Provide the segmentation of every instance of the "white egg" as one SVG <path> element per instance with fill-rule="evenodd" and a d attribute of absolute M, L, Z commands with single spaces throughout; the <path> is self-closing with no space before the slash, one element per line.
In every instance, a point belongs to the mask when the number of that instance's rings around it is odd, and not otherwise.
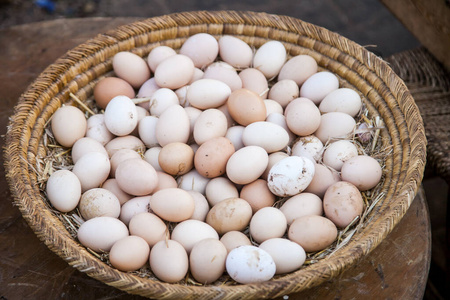
<path fill-rule="evenodd" d="M 104 114 L 105 118 L 104 120 L 105 124 L 109 131 L 115 135 L 120 136 L 124 136 L 130 134 L 136 127 L 138 122 L 138 118 L 136 106 L 132 100 L 126 96 L 116 96 L 109 102 L 105 110 Z"/>

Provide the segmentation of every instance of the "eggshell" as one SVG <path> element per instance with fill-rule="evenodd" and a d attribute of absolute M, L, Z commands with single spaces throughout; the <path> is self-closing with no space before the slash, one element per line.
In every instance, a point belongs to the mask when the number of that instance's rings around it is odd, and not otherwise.
<path fill-rule="evenodd" d="M 273 205 L 276 199 L 276 196 L 270 192 L 269 187 L 268 189 L 267 181 L 263 179 L 258 179 L 243 186 L 240 193 L 239 197 L 247 201 L 251 205 L 253 214 L 259 210 L 264 207 L 269 207 Z"/>
<path fill-rule="evenodd" d="M 151 78 L 145 82 L 143 84 L 139 89 L 139 90 L 136 96 L 139 98 L 147 98 L 151 96 L 154 92 L 160 88 L 156 83 L 155 78 L 153 77 Z M 137 105 L 146 109 L 149 110 L 149 101 L 145 102 L 144 102 L 137 104 Z"/>
<path fill-rule="evenodd" d="M 186 97 L 190 104 L 191 105 L 199 109 L 216 108 L 224 104 L 231 93 L 231 89 L 227 84 L 219 80 L 210 78 L 204 78 L 196 81 L 192 83 L 187 91 Z"/>
<path fill-rule="evenodd" d="M 365 191 L 370 189 L 376 186 L 380 182 L 382 175 L 382 169 L 380 165 L 377 160 L 372 157 L 365 155 L 360 155 L 349 159 L 346 161 L 344 163 L 341 170 L 341 174 L 342 180 L 347 181 L 353 184 L 361 191 Z"/>
<path fill-rule="evenodd" d="M 210 225 L 221 235 L 229 231 L 237 230 L 238 231 L 243 230 L 249 223 L 252 216 L 252 209 L 250 205 L 243 199 L 237 198 L 229 198 L 219 202 L 211 208 L 206 217 L 206 222 Z"/>
<path fill-rule="evenodd" d="M 291 155 L 300 156 L 311 158 L 312 161 L 315 162 L 319 161 L 322 157 L 323 151 L 323 143 L 316 136 L 312 135 L 301 137 L 293 144 L 291 151 Z"/>
<path fill-rule="evenodd" d="M 226 260 L 226 270 L 232 279 L 239 283 L 246 284 L 268 281 L 273 277 L 276 271 L 276 266 L 274 261 L 268 252 L 255 246 L 249 246 L 245 245 L 245 246 L 238 247 L 230 251 Z"/>
<path fill-rule="evenodd" d="M 150 148 L 159 145 L 158 141 L 156 137 L 156 128 L 158 120 L 159 119 L 155 116 L 145 116 L 144 118 L 139 121 L 138 127 L 138 131 L 139 137 L 145 145 L 146 147 Z"/>
<path fill-rule="evenodd" d="M 94 98 L 96 103 L 99 108 L 105 109 L 110 100 L 117 96 L 122 95 L 126 96 L 130 98 L 135 98 L 135 92 L 132 86 L 126 81 L 118 77 L 107 77 L 102 79 L 94 86 Z"/>
<path fill-rule="evenodd" d="M 47 181 L 46 190 L 47 196 L 50 202 L 55 208 L 61 212 L 68 212 L 76 208 L 79 202 L 81 195 L 81 184 L 77 176 L 72 172 L 68 170 L 57 170 L 51 174 Z"/>
<path fill-rule="evenodd" d="M 171 175 L 182 175 L 187 173 L 193 168 L 194 164 L 194 151 L 187 144 L 178 142 L 174 142 L 165 145 L 161 150 L 159 154 L 158 159 L 159 164 L 163 171 Z"/>
<path fill-rule="evenodd" d="M 229 113 L 234 120 L 241 125 L 246 126 L 253 122 L 262 121 L 266 120 L 266 110 L 264 102 L 262 98 L 256 93 L 252 91 L 245 89 L 239 89 L 232 92 L 228 98 L 227 104 Z"/>
<path fill-rule="evenodd" d="M 266 151 L 262 148 L 258 146 L 247 146 L 240 149 L 233 154 L 232 154 L 227 163 L 226 168 L 226 172 L 229 179 L 233 182 L 237 184 L 247 184 L 259 178 L 263 173 L 267 166 L 268 162 L 268 155 Z"/>
<path fill-rule="evenodd" d="M 153 189 L 153 193 L 154 193 L 160 190 L 168 188 L 177 188 L 177 183 L 174 177 L 164 172 L 158 171 L 157 172 L 158 180 L 158 184 L 154 190 Z"/>
<path fill-rule="evenodd" d="M 299 100 L 300 101 L 294 100 L 289 103 L 289 110 L 285 112 L 287 126 L 293 133 L 299 136 L 307 136 L 312 134 L 319 128 L 321 121 L 321 115 L 319 110 L 315 104 L 311 101 Z"/>
<path fill-rule="evenodd" d="M 104 146 L 115 137 L 114 136 L 106 127 L 106 126 L 104 122 L 104 114 L 95 114 L 97 115 L 93 115 L 87 119 L 87 127 L 85 136 L 93 139 L 97 141 L 103 145 Z"/>
<path fill-rule="evenodd" d="M 121 190 L 115 178 L 109 178 L 103 183 L 101 187 L 113 193 L 118 199 L 120 203 L 120 205 L 122 205 L 135 196 L 128 194 Z"/>
<path fill-rule="evenodd" d="M 120 188 L 127 193 L 132 195 L 139 196 L 147 195 L 151 193 L 157 187 L 158 181 L 156 171 L 151 164 L 140 158 L 133 158 L 120 162 L 116 170 L 116 178 Z"/>
<path fill-rule="evenodd" d="M 360 192 L 356 186 L 348 182 L 340 181 L 330 186 L 327 190 L 324 196 L 323 203 L 325 216 L 340 228 L 344 228 L 350 224 L 356 217 L 361 215 L 364 207 L 364 203 Z"/>
<path fill-rule="evenodd" d="M 92 249 L 93 251 L 100 252 L 104 251 L 108 252 L 111 248 L 115 242 L 129 235 L 128 229 L 125 224 L 116 218 L 110 217 L 104 216 L 106 217 L 98 217 L 88 220 L 82 224 L 79 228 L 77 232 L 77 237 L 81 244 L 88 248 Z"/>
<path fill-rule="evenodd" d="M 194 126 L 193 135 L 195 142 L 199 145 L 201 145 L 207 141 L 219 137 L 225 137 L 228 128 L 226 116 L 220 110 L 211 108 L 203 111 L 197 119 Z"/>
<path fill-rule="evenodd" d="M 147 58 L 147 62 L 152 72 L 155 72 L 156 68 L 159 64 L 161 62 L 165 59 L 178 53 L 172 48 L 167 46 L 161 45 L 152 49 L 149 54 Z"/>
<path fill-rule="evenodd" d="M 340 172 L 345 161 L 349 160 L 349 159 L 358 155 L 358 151 L 355 145 L 351 141 L 347 140 L 340 140 L 332 143 L 328 145 L 323 154 L 323 163 L 328 166 Z"/>
<path fill-rule="evenodd" d="M 192 190 L 197 191 L 203 194 L 205 193 L 206 186 L 210 179 L 202 176 L 194 169 L 191 170 L 191 171 L 177 178 L 178 187 L 184 190 Z"/>
<path fill-rule="evenodd" d="M 112 63 L 114 71 L 117 77 L 121 78 L 128 82 L 131 86 L 135 88 L 139 88 L 144 82 L 150 78 L 151 73 L 146 61 L 141 57 L 136 54 L 126 51 L 121 51 L 114 55 Z"/>
<path fill-rule="evenodd" d="M 158 157 L 159 159 L 159 154 L 162 148 L 163 147 L 153 147 L 144 152 L 144 160 L 151 164 L 157 172 L 158 171 L 163 171 L 159 164 Z"/>
<path fill-rule="evenodd" d="M 248 68 L 243 70 L 238 74 L 241 79 L 242 83 L 242 88 L 244 88 L 252 91 L 259 95 L 262 99 L 266 99 L 269 91 L 268 82 L 266 78 L 263 73 L 259 70 L 254 68 Z"/>
<path fill-rule="evenodd" d="M 253 57 L 253 52 L 251 48 L 247 43 L 236 37 L 228 35 L 225 35 L 220 38 L 218 42 L 219 46 L 219 54 L 222 60 L 237 68 L 242 69 L 249 67 L 252 61 Z"/>
<path fill-rule="evenodd" d="M 156 125 L 156 138 L 158 142 L 162 147 L 172 142 L 178 142 L 187 143 L 189 138 L 190 130 L 190 123 L 189 118 L 184 108 L 179 105 L 172 105 L 163 112 L 160 116 Z"/>
<path fill-rule="evenodd" d="M 309 77 L 302 85 L 300 89 L 300 96 L 307 98 L 313 101 L 317 105 L 330 93 L 335 90 L 339 88 L 339 81 L 336 75 L 330 72 L 326 71 L 322 71 L 314 74 Z"/>
<path fill-rule="evenodd" d="M 212 206 L 213 206 L 223 200 L 230 198 L 235 198 L 239 197 L 239 193 L 235 184 L 232 183 L 228 178 L 224 177 L 217 177 L 210 180 L 206 186 L 206 190 L 205 190 L 207 202 Z"/>
<path fill-rule="evenodd" d="M 289 135 L 287 131 L 279 125 L 269 122 L 263 121 L 252 123 L 245 127 L 242 136 L 242 140 L 245 146 L 258 146 L 263 148 L 268 153 L 276 152 L 281 150 L 287 146 L 289 141 Z"/>
<path fill-rule="evenodd" d="M 154 245 L 150 252 L 150 256 L 149 261 L 152 272 L 161 280 L 170 283 L 174 283 L 183 279 L 187 273 L 189 264 L 188 256 L 185 250 L 181 244 L 172 240 L 159 241 Z"/>
<path fill-rule="evenodd" d="M 148 261 L 150 252 L 150 248 L 146 241 L 140 237 L 136 236 L 128 236 L 115 242 L 110 251 L 109 255 L 109 259 L 112 266 L 117 269 L 123 271 L 135 271 L 139 269 L 145 265 Z"/>
<path fill-rule="evenodd" d="M 278 162 L 284 158 L 289 157 L 289 156 L 287 153 L 283 152 L 273 152 L 275 153 L 271 153 L 268 158 L 269 158 L 268 164 L 262 176 L 261 177 L 262 179 L 267 180 L 270 169 Z"/>
<path fill-rule="evenodd" d="M 81 214 L 84 219 L 87 220 L 94 218 L 94 217 L 107 216 L 118 218 L 120 214 L 120 210 L 121 206 L 119 200 L 113 193 L 108 190 L 101 188 L 93 188 L 83 193 L 80 200 L 79 206 L 78 206 Z"/>
<path fill-rule="evenodd" d="M 283 108 L 277 101 L 270 99 L 264 99 L 264 103 L 266 108 L 266 116 L 271 115 L 269 114 L 273 113 L 283 114 Z"/>
<path fill-rule="evenodd" d="M 117 137 L 113 139 L 105 145 L 105 149 L 106 149 L 109 155 L 109 157 L 111 157 L 118 151 L 122 149 L 130 149 L 135 151 L 139 153 L 143 153 L 145 150 L 145 146 L 143 142 L 138 138 L 134 136 L 130 135 L 127 136 Z"/>
<path fill-rule="evenodd" d="M 273 40 L 265 43 L 258 49 L 254 55 L 253 60 L 253 67 L 261 71 L 267 79 L 274 77 L 278 74 L 285 62 L 286 58 L 286 50 L 283 44 L 278 41 Z"/>
<path fill-rule="evenodd" d="M 72 147 L 71 155 L 73 163 L 76 163 L 80 157 L 87 153 L 92 152 L 98 152 L 102 153 L 107 156 L 108 156 L 106 150 L 101 143 L 91 138 L 87 137 L 84 137 L 76 141 Z"/>
<path fill-rule="evenodd" d="M 337 237 L 337 229 L 333 222 L 324 217 L 315 215 L 310 215 L 296 218 L 290 226 L 288 232 L 288 238 L 292 241 L 298 243 L 307 252 L 313 252 L 320 251 L 331 245 Z"/>
<path fill-rule="evenodd" d="M 205 71 L 203 75 L 204 80 L 205 79 L 213 79 L 218 80 L 226 84 L 230 89 L 232 91 L 242 88 L 242 81 L 237 72 L 233 69 L 221 66 L 209 66 Z"/>
<path fill-rule="evenodd" d="M 311 182 L 308 186 L 304 191 L 305 192 L 312 193 L 318 196 L 323 199 L 323 197 L 327 189 L 333 184 L 341 180 L 339 173 L 335 170 L 331 168 L 325 166 L 321 164 L 315 164 L 315 173 L 313 178 Z"/>
<path fill-rule="evenodd" d="M 191 79 L 188 83 L 188 85 L 189 85 L 198 80 L 202 79 L 204 74 L 203 70 L 202 70 L 198 68 L 194 68 L 194 73 Z M 187 100 L 185 104 L 187 104 L 189 103 Z M 181 105 L 181 100 L 180 103 Z"/>
<path fill-rule="evenodd" d="M 271 192 L 276 195 L 281 197 L 292 196 L 302 192 L 309 184 L 312 180 L 315 170 L 313 162 L 306 158 L 295 156 L 290 156 L 279 161 L 271 168 L 268 174 L 268 186 Z"/>
<path fill-rule="evenodd" d="M 261 243 L 268 239 L 275 238 L 281 238 L 285 234 L 287 227 L 287 221 L 285 215 L 278 208 L 272 207 L 264 207 L 255 212 L 251 219 L 249 228 L 251 236 L 257 243 Z"/>
<path fill-rule="evenodd" d="M 192 215 L 194 211 L 194 200 L 191 195 L 184 190 L 177 188 L 167 188 L 154 193 L 150 201 L 150 206 L 152 211 L 157 215 L 163 219 L 167 221 L 174 222 L 180 222 L 189 219 Z"/>
<path fill-rule="evenodd" d="M 231 141 L 236 151 L 240 149 L 245 146 L 244 145 L 242 139 L 242 135 L 245 128 L 244 126 L 237 125 L 228 128 L 225 137 Z"/>
<path fill-rule="evenodd" d="M 306 254 L 303 248 L 298 244 L 287 239 L 283 238 L 273 238 L 267 240 L 260 244 L 259 248 L 266 251 L 272 257 L 274 261 L 276 266 L 276 270 L 275 274 L 283 274 L 292 272 L 300 268 L 304 263 L 306 259 Z"/>
<path fill-rule="evenodd" d="M 85 117 L 82 111 L 76 107 L 72 106 L 62 106 L 56 110 L 52 117 L 51 122 L 51 126 L 52 132 L 57 142 L 61 145 L 65 147 L 71 147 L 79 139 L 85 136 L 87 126 L 87 122 Z"/>
<path fill-rule="evenodd" d="M 272 113 L 267 116 L 266 121 L 272 123 L 276 124 L 282 127 L 287 132 L 289 136 L 289 140 L 288 144 L 290 145 L 297 137 L 289 128 L 287 125 L 285 116 L 283 114 L 277 113 Z"/>
<path fill-rule="evenodd" d="M 190 80 L 194 74 L 194 69 L 195 67 L 193 61 L 188 57 L 184 55 L 180 54 L 176 54 L 168 57 L 159 63 L 155 70 L 154 75 L 155 81 L 158 86 L 162 88 L 177 89 L 189 83 Z"/>
<path fill-rule="evenodd" d="M 194 63 L 195 67 L 202 69 L 213 62 L 216 58 L 219 52 L 219 45 L 216 39 L 212 35 L 205 33 L 198 33 L 189 37 L 183 44 L 179 52 L 191 58 Z"/>
<path fill-rule="evenodd" d="M 331 112 L 321 116 L 320 126 L 314 134 L 316 136 L 321 140 L 323 144 L 326 144 L 329 139 L 345 138 L 351 134 L 354 130 L 356 126 L 356 120 L 349 115 L 345 113 L 339 112 Z"/>
<path fill-rule="evenodd" d="M 299 86 L 303 84 L 306 80 L 308 78 L 317 72 L 318 68 L 317 63 L 314 58 L 308 55 L 298 55 L 289 59 L 283 66 L 280 71 L 278 76 L 278 80 L 290 79 L 295 81 Z"/>
<path fill-rule="evenodd" d="M 204 284 L 212 283 L 222 276 L 225 270 L 225 263 L 228 252 L 224 245 L 218 240 L 209 238 L 198 242 L 193 247 L 189 256 L 190 267 L 190 271 L 195 280 Z"/>
<path fill-rule="evenodd" d="M 110 173 L 110 177 L 115 178 L 116 169 L 120 163 L 126 160 L 131 159 L 141 158 L 141 157 L 137 151 L 130 149 L 121 149 L 116 152 L 111 156 L 110 161 L 111 166 Z"/>
<path fill-rule="evenodd" d="M 107 156 L 99 152 L 91 152 L 82 156 L 77 162 L 74 166 L 72 172 L 77 176 L 80 181 L 82 190 L 84 192 L 92 188 L 98 187 L 108 178 L 110 171 L 110 164 L 109 160 Z"/>
<path fill-rule="evenodd" d="M 295 81 L 290 79 L 285 79 L 283 80 L 278 80 L 270 89 L 268 96 L 269 99 L 272 99 L 280 104 L 284 108 L 294 99 L 299 98 L 299 87 Z"/>
<path fill-rule="evenodd" d="M 220 238 L 220 240 L 225 246 L 228 252 L 228 253 L 235 248 L 245 245 L 252 245 L 252 244 L 249 238 L 245 234 L 240 231 L 230 231 L 226 233 Z"/>
<path fill-rule="evenodd" d="M 340 88 L 333 91 L 326 96 L 320 103 L 319 108 L 322 113 L 335 112 L 337 111 L 346 113 L 353 117 L 355 117 L 361 109 L 362 105 L 362 101 L 361 98 L 357 92 L 351 89 L 347 88 Z"/>
<path fill-rule="evenodd" d="M 202 144 L 201 144 L 195 154 L 194 160 L 194 164 L 196 169 L 199 173 L 201 175 L 208 178 L 212 178 L 220 176 L 225 174 L 227 162 L 231 155 L 235 152 L 233 144 L 227 138 L 223 137 L 217 137 L 208 140 Z"/>
<path fill-rule="evenodd" d="M 144 239 L 150 247 L 153 247 L 157 242 L 162 241 L 169 237 L 170 234 L 166 225 L 158 216 L 152 213 L 148 212 L 142 212 L 134 215 L 129 221 L 128 227 L 131 235 L 135 235 L 140 237 Z"/>
<path fill-rule="evenodd" d="M 179 242 L 185 249 L 188 254 L 190 253 L 195 244 L 205 239 L 211 238 L 212 239 L 219 240 L 218 233 L 208 224 L 201 221 L 189 219 L 181 222 L 175 226 L 172 232 L 172 239 Z"/>
<path fill-rule="evenodd" d="M 150 202 L 151 196 L 143 196 L 139 197 L 135 197 L 127 201 L 127 202 L 122 205 L 121 212 L 119 218 L 124 224 L 129 225 L 130 220 L 136 215 L 141 213 L 148 212 L 149 212 Z"/>
<path fill-rule="evenodd" d="M 210 208 L 207 200 L 204 195 L 196 191 L 190 190 L 186 192 L 188 192 L 193 198 L 194 200 L 194 212 L 190 219 L 198 220 L 204 222 L 205 222 L 207 213 L 208 213 Z"/>
<path fill-rule="evenodd" d="M 106 108 L 104 113 L 105 119 L 104 121 L 106 126 L 110 132 L 117 136 L 124 136 L 130 134 L 134 129 L 137 125 L 138 120 L 137 115 L 137 111 L 136 106 L 131 99 L 125 96 L 116 96 L 115 98 L 111 99 Z"/>
<path fill-rule="evenodd" d="M 323 216 L 323 206 L 321 198 L 314 194 L 306 192 L 304 192 L 291 197 L 284 202 L 280 208 L 280 211 L 285 215 L 288 225 L 289 225 L 297 218 L 307 215 L 316 215 Z"/>
<path fill-rule="evenodd" d="M 178 97 L 175 93 L 175 92 L 170 89 L 166 88 L 161 88 L 157 90 L 150 96 L 149 107 L 150 114 L 153 116 L 159 117 L 169 106 L 174 105 L 178 105 L 179 101 Z"/>
<path fill-rule="evenodd" d="M 196 108 L 191 106 L 189 106 L 184 108 L 188 116 L 190 123 L 190 133 L 188 142 L 189 141 L 193 141 L 193 132 L 195 124 L 196 121 L 202 112 L 202 110 Z"/>

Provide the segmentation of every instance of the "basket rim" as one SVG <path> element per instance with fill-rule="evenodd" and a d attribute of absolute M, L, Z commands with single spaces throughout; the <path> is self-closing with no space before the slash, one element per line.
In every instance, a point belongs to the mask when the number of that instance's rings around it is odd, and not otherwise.
<path fill-rule="evenodd" d="M 45 69 L 21 96 L 8 125 L 4 152 L 6 176 L 15 204 L 19 206 L 23 216 L 38 236 L 50 249 L 76 268 L 101 281 L 132 293 L 136 290 L 149 288 L 131 274 L 118 271 L 100 262 L 94 262 L 94 266 L 89 264 L 92 255 L 85 250 L 74 240 L 70 239 L 51 225 L 54 217 L 48 212 L 40 210 L 32 200 L 35 190 L 29 190 L 28 185 L 34 185 L 28 178 L 27 173 L 31 172 L 28 165 L 29 154 L 24 146 L 30 139 L 26 127 L 19 130 L 12 130 L 23 125 L 24 120 L 19 114 L 27 110 L 27 106 L 37 93 L 42 93 L 42 87 L 36 87 L 36 82 L 49 82 L 47 89 L 55 89 L 47 74 L 55 74 L 63 76 L 73 68 L 80 56 L 84 58 L 92 54 L 92 48 L 107 46 L 113 47 L 127 39 L 126 32 L 132 28 L 136 33 L 132 38 L 140 34 L 145 35 L 147 30 L 163 29 L 169 26 L 191 26 L 192 18 L 198 21 L 194 24 L 204 24 L 214 19 L 224 22 L 230 18 L 235 20 L 236 24 L 254 25 L 266 28 L 271 27 L 260 20 L 268 21 L 274 29 L 300 35 L 299 28 L 304 29 L 301 33 L 317 39 L 322 38 L 333 47 L 346 47 L 342 51 L 357 58 L 361 64 L 368 68 L 378 76 L 384 76 L 385 84 L 389 87 L 394 86 L 399 89 L 399 93 L 410 106 L 407 116 L 414 115 L 409 120 L 414 123 L 408 131 L 412 134 L 405 142 L 419 141 L 407 154 L 410 159 L 408 168 L 403 176 L 405 181 L 396 194 L 395 206 L 377 223 L 385 229 L 381 235 L 373 236 L 362 240 L 363 244 L 357 246 L 350 252 L 338 254 L 331 259 L 338 261 L 341 268 L 336 270 L 330 267 L 328 258 L 316 264 L 313 275 L 307 268 L 264 283 L 243 285 L 238 286 L 250 295 L 263 286 L 286 287 L 282 290 L 271 292 L 268 296 L 273 297 L 300 290 L 317 285 L 335 276 L 356 262 L 375 248 L 391 231 L 408 209 L 419 187 L 425 165 L 426 143 L 425 133 L 422 120 L 413 99 L 404 83 L 383 60 L 354 42 L 347 39 L 322 27 L 305 22 L 293 17 L 257 12 L 226 10 L 228 11 L 196 11 L 175 13 L 137 21 L 117 28 L 102 34 L 81 44 L 68 52 Z M 157 281 L 150 283 L 170 289 L 174 286 L 189 292 L 197 289 L 199 294 L 207 290 L 223 296 L 228 291 L 236 288 L 236 286 L 192 286 L 188 287 L 178 284 L 170 284 Z M 125 278 L 129 283 L 123 286 L 117 282 L 117 278 L 105 278 L 106 275 L 94 268 L 105 268 L 118 277 Z M 297 287 L 291 283 L 299 276 L 309 277 L 309 283 L 301 287 Z M 344 41 L 338 45 L 331 37 Z M 44 230 L 51 232 L 50 236 L 43 235 Z M 79 252 L 75 253 L 76 248 Z"/>

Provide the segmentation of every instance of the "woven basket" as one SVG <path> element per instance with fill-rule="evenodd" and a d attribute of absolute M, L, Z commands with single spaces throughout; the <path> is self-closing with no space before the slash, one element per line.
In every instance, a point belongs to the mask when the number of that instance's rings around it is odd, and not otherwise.
<path fill-rule="evenodd" d="M 20 98 L 10 122 L 6 138 L 5 161 L 8 181 L 16 204 L 35 233 L 48 247 L 74 267 L 103 282 L 127 292 L 153 298 L 192 299 L 228 298 L 233 299 L 268 298 L 277 297 L 309 288 L 336 276 L 373 250 L 388 234 L 404 215 L 411 203 L 421 182 L 425 163 L 426 145 L 423 123 L 416 104 L 404 84 L 384 61 L 355 43 L 337 34 L 294 18 L 263 13 L 225 11 L 215 12 L 201 11 L 173 14 L 149 19 L 120 27 L 116 30 L 100 35 L 71 50 L 44 71 Z M 227 284 L 201 286 L 190 284 L 170 284 L 116 270 L 93 255 L 72 238 L 61 221 L 50 209 L 39 189 L 36 170 L 37 158 L 46 154 L 42 144 L 44 130 L 53 113 L 64 103 L 70 103 L 70 93 L 74 94 L 83 101 L 91 97 L 95 83 L 101 78 L 112 74 L 112 58 L 117 52 L 127 50 L 144 57 L 157 45 L 167 45 L 176 49 L 190 36 L 200 32 L 206 32 L 215 36 L 228 35 L 237 36 L 256 48 L 270 40 L 277 40 L 283 43 L 290 55 L 307 54 L 315 58 L 322 70 L 326 69 L 337 74 L 342 85 L 359 91 L 371 116 L 381 116 L 386 127 L 381 132 L 382 147 L 391 147 L 392 151 L 387 155 L 384 170 L 384 182 L 379 190 L 386 195 L 373 209 L 366 223 L 357 231 L 348 244 L 330 256 L 290 274 L 278 276 L 267 282 L 247 285 Z"/>

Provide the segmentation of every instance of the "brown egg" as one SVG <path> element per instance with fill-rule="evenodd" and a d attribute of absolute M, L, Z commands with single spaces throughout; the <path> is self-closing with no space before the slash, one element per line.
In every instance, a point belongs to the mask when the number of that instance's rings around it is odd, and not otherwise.
<path fill-rule="evenodd" d="M 253 182 L 243 186 L 240 194 L 240 198 L 244 199 L 251 205 L 253 213 L 264 207 L 268 207 L 273 205 L 275 201 L 276 197 L 275 195 L 271 193 L 267 185 L 267 181 L 262 179 L 258 179 Z"/>
<path fill-rule="evenodd" d="M 171 222 L 180 222 L 189 219 L 193 215 L 194 211 L 194 207 L 195 203 L 193 197 L 186 191 L 182 189 L 178 188 L 168 188 L 159 191 L 153 194 L 150 201 L 150 207 L 153 212 L 160 217 L 165 220 Z"/>
<path fill-rule="evenodd" d="M 164 240 L 170 236 L 169 232 L 165 223 L 156 215 L 152 213 L 148 212 L 142 212 L 133 216 L 130 220 L 128 225 L 131 236 L 132 235 L 140 236 L 142 238 L 147 242 L 150 247 L 152 247 L 158 242 Z M 151 230 L 148 229 L 151 228 Z"/>
<path fill-rule="evenodd" d="M 158 183 L 158 178 L 155 170 L 151 164 L 144 160 L 140 158 L 134 158 L 123 161 L 119 164 L 116 170 L 116 178 L 120 188 L 127 193 L 132 195 L 141 196 L 151 194 L 156 187 Z"/>
<path fill-rule="evenodd" d="M 220 238 L 220 241 L 224 244 L 227 249 L 228 253 L 229 252 L 235 248 L 245 245 L 252 245 L 251 241 L 250 240 L 247 235 L 240 231 L 230 231 L 226 233 Z"/>
<path fill-rule="evenodd" d="M 166 145 L 162 148 L 159 154 L 158 159 L 159 164 L 162 169 L 167 173 L 173 175 L 182 175 L 187 173 L 193 168 L 194 164 L 194 152 L 192 148 L 188 145 L 184 143 L 178 142 L 174 142 Z"/>
<path fill-rule="evenodd" d="M 214 228 L 220 235 L 225 233 L 229 231 L 240 231 L 244 229 L 249 223 L 252 216 L 252 211 L 251 207 L 248 202 L 243 199 L 239 198 L 228 198 L 218 203 L 212 207 L 207 216 L 206 222 Z"/>
<path fill-rule="evenodd" d="M 154 190 L 153 193 L 154 193 L 160 190 L 168 188 L 177 188 L 177 183 L 174 177 L 164 172 L 158 171 L 157 172 L 158 180 L 158 184 Z"/>
<path fill-rule="evenodd" d="M 207 141 L 200 146 L 197 151 L 194 158 L 194 163 L 195 167 L 199 174 L 203 176 L 208 178 L 212 178 L 220 176 L 225 174 L 226 169 L 226 165 L 229 158 L 235 151 L 234 147 L 230 140 L 224 137 L 218 137 Z"/>
<path fill-rule="evenodd" d="M 150 78 L 151 74 L 150 68 L 145 60 L 141 57 L 131 52 L 127 51 L 121 51 L 114 55 L 112 63 L 115 74 L 126 81 L 135 88 L 139 88 L 142 84 Z"/>
<path fill-rule="evenodd" d="M 337 229 L 334 223 L 325 217 L 314 215 L 310 215 L 296 218 L 288 229 L 288 238 L 292 241 L 298 243 L 307 252 L 313 252 L 323 250 L 334 242 L 337 236 Z"/>
<path fill-rule="evenodd" d="M 266 118 L 266 108 L 263 99 L 256 93 L 250 90 L 246 89 L 239 89 L 232 92 L 228 99 L 227 103 L 229 112 L 231 116 L 235 121 L 241 125 L 246 126 L 251 123 L 258 121 L 264 121 Z"/>
<path fill-rule="evenodd" d="M 87 122 L 83 112 L 76 107 L 72 106 L 62 106 L 55 112 L 51 120 L 51 128 L 55 138 L 59 144 L 65 147 L 71 147 L 79 139 L 85 136 L 86 131 L 87 127 Z"/>
<path fill-rule="evenodd" d="M 188 271 L 189 260 L 185 248 L 179 243 L 172 240 L 168 240 L 166 241 L 160 241 L 153 246 L 150 253 L 149 263 L 152 271 L 160 280 L 171 283 L 174 283 L 183 279 Z"/>
<path fill-rule="evenodd" d="M 94 90 L 94 98 L 96 103 L 100 108 L 105 109 L 110 100 L 117 96 L 122 95 L 126 96 L 129 98 L 135 98 L 135 92 L 132 86 L 126 81 L 120 78 L 116 77 L 107 77 L 102 79 L 95 85 Z"/>
<path fill-rule="evenodd" d="M 124 238 L 115 242 L 110 251 L 109 256 L 110 261 L 113 266 L 118 269 L 122 271 L 134 271 L 139 269 L 145 265 L 149 258 L 150 248 L 146 241 L 142 238 L 137 236 L 128 236 Z"/>

